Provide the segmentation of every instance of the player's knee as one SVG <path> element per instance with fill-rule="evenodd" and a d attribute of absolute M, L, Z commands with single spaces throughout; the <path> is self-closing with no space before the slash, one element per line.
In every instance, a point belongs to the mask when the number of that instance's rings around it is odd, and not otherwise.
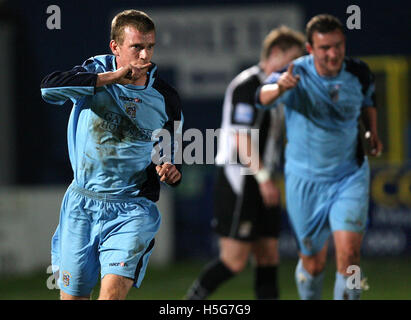
<path fill-rule="evenodd" d="M 228 248 L 223 248 L 220 253 L 220 259 L 226 266 L 228 268 L 234 273 L 238 273 L 244 270 L 245 266 L 247 265 L 249 254 L 249 250 L 244 249 L 244 248 L 240 250 L 231 250 Z"/>
<path fill-rule="evenodd" d="M 99 300 L 123 300 L 125 299 L 128 292 L 129 291 L 125 288 L 115 287 L 106 287 L 100 291 Z"/>
<path fill-rule="evenodd" d="M 310 274 L 314 276 L 315 276 L 321 273 L 325 268 L 325 264 L 326 264 L 325 260 L 319 259 L 303 259 L 303 265 L 305 270 Z"/>
<path fill-rule="evenodd" d="M 109 291 L 105 291 L 100 293 L 98 300 L 121 300 L 125 299 L 125 296 L 120 295 L 118 291 L 111 290 Z"/>
<path fill-rule="evenodd" d="M 276 265 L 279 263 L 279 255 L 277 250 L 271 250 L 273 251 L 264 252 L 260 252 L 256 254 L 255 253 L 255 258 L 257 265 L 261 266 Z"/>
<path fill-rule="evenodd" d="M 101 287 L 100 291 L 99 300 L 121 300 L 125 299 L 134 281 L 131 279 L 116 275 L 108 274 L 103 278 Z"/>
<path fill-rule="evenodd" d="M 234 273 L 239 273 L 243 271 L 247 263 L 248 259 L 243 257 L 244 256 L 237 256 L 226 259 L 228 258 L 220 257 L 222 258 L 221 260 L 230 271 Z"/>
<path fill-rule="evenodd" d="M 236 260 L 231 262 L 228 267 L 233 273 L 238 273 L 242 272 L 245 268 L 247 264 L 247 260 Z"/>
<path fill-rule="evenodd" d="M 256 263 L 260 266 L 277 265 L 279 261 L 278 244 L 278 240 L 269 238 L 270 239 L 262 239 L 254 243 L 252 250 Z"/>
<path fill-rule="evenodd" d="M 60 299 L 63 300 L 89 300 L 90 298 L 90 296 L 74 296 L 64 292 L 65 291 L 60 290 Z"/>

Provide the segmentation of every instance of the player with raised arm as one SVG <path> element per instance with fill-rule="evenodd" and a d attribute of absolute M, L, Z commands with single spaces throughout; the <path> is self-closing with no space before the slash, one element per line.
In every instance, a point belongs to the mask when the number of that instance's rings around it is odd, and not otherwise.
<path fill-rule="evenodd" d="M 304 53 L 304 35 L 284 26 L 273 30 L 266 37 L 262 46 L 260 63 L 245 70 L 235 77 L 227 88 L 224 101 L 221 131 L 216 159 L 218 170 L 215 188 L 213 228 L 219 236 L 220 253 L 218 258 L 207 265 L 187 293 L 186 298 L 192 300 L 205 299 L 225 282 L 242 271 L 248 263 L 250 255 L 254 256 L 255 270 L 254 290 L 256 299 L 279 299 L 277 268 L 279 260 L 278 249 L 278 238 L 281 221 L 280 192 L 272 177 L 275 171 L 280 169 L 280 163 L 282 147 L 283 109 L 267 111 L 260 110 L 255 107 L 255 91 L 271 72 L 284 68 L 289 62 Z M 254 141 L 250 129 L 259 129 L 259 141 Z M 246 167 L 255 175 L 244 175 Z"/>
<path fill-rule="evenodd" d="M 295 60 L 283 74 L 273 74 L 265 85 L 257 90 L 257 104 L 270 107 L 284 106 L 287 134 L 285 174 L 287 211 L 298 241 L 300 259 L 295 272 L 296 281 L 299 294 L 302 299 L 321 299 L 329 235 L 333 235 L 335 248 L 337 269 L 334 290 L 334 299 L 360 299 L 361 289 L 347 289 L 346 282 L 348 276 L 347 269 L 350 265 L 359 265 L 361 244 L 367 220 L 369 197 L 369 164 L 359 141 L 358 121 L 362 118 L 366 128 L 370 133 L 371 155 L 376 156 L 382 152 L 382 145 L 378 137 L 375 98 L 374 78 L 367 65 L 362 61 L 345 56 L 345 45 L 346 41 L 342 25 L 338 19 L 328 14 L 322 14 L 314 17 L 308 22 L 306 30 L 308 55 Z"/>
<path fill-rule="evenodd" d="M 151 61 L 155 44 L 155 26 L 150 17 L 142 11 L 126 10 L 116 15 L 112 21 L 110 47 L 113 55 L 100 55 L 86 60 L 82 65 L 65 72 L 57 71 L 45 77 L 41 84 L 42 97 L 46 102 L 63 105 L 68 99 L 74 102 L 68 125 L 68 144 L 70 160 L 75 177 L 63 198 L 59 224 L 52 240 L 52 258 L 53 270 L 59 273 L 59 286 L 61 290 L 61 299 L 88 299 L 101 271 L 101 286 L 99 299 L 124 299 L 132 286 L 140 287 L 154 244 L 154 238 L 160 226 L 161 217 L 155 203 L 159 199 L 160 181 L 175 186 L 181 182 L 180 165 L 173 165 L 174 143 L 171 154 L 164 154 L 162 163 L 154 163 L 151 157 L 154 145 L 159 142 L 153 134 L 157 129 L 169 129 L 171 136 L 176 122 L 182 126 L 182 115 L 179 97 L 176 91 L 158 76 L 157 66 Z"/>

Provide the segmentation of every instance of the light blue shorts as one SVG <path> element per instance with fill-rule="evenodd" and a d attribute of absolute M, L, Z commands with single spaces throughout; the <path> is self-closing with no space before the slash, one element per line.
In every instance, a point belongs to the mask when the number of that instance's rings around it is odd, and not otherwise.
<path fill-rule="evenodd" d="M 145 198 L 122 199 L 115 196 L 99 194 L 72 185 L 67 190 L 62 203 L 60 215 L 60 221 L 52 240 L 52 249 L 51 247 L 53 271 L 59 274 L 58 282 L 60 289 L 66 293 L 76 296 L 88 296 L 98 281 L 99 272 L 102 278 L 107 274 L 114 274 L 134 279 L 134 286 L 139 287 L 144 277 L 149 257 L 151 254 L 154 243 L 154 237 L 159 229 L 161 219 L 160 214 L 155 203 Z"/>
<path fill-rule="evenodd" d="M 304 178 L 288 173 L 286 175 L 286 198 L 288 215 L 296 236 L 300 252 L 305 255 L 312 255 L 318 252 L 322 249 L 332 232 L 339 230 L 351 231 L 361 233 L 365 230 L 367 221 L 369 201 L 369 184 L 370 178 L 368 161 L 364 161 L 362 166 L 355 172 L 337 181 L 315 181 Z"/>

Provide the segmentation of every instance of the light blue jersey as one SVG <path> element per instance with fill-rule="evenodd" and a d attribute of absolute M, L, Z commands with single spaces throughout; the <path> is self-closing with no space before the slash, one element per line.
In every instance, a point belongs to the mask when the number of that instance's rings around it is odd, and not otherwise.
<path fill-rule="evenodd" d="M 285 175 L 287 209 L 291 224 L 295 232 L 300 250 L 304 255 L 313 255 L 322 249 L 331 232 L 338 230 L 361 232 L 365 230 L 368 211 L 369 191 L 369 165 L 360 144 L 358 122 L 363 107 L 375 107 L 373 76 L 364 62 L 346 57 L 339 73 L 336 77 L 324 77 L 319 75 L 315 69 L 313 56 L 307 55 L 294 61 L 293 75 L 299 75 L 300 79 L 296 87 L 287 91 L 268 108 L 284 105 L 287 136 Z M 267 83 L 275 83 L 281 74 L 275 73 L 268 78 Z M 260 87 L 257 91 L 257 98 L 259 95 Z M 261 107 L 258 100 L 257 105 Z"/>
<path fill-rule="evenodd" d="M 372 81 L 372 75 L 365 64 L 357 60 L 346 58 L 339 74 L 334 77 L 325 77 L 319 76 L 314 66 L 313 55 L 307 55 L 294 61 L 294 75 L 300 75 L 300 81 L 296 87 L 286 92 L 273 105 L 285 104 L 285 116 L 287 131 L 286 163 L 285 170 L 304 177 L 325 180 L 337 180 L 358 169 L 358 162 L 362 162 L 361 156 L 358 152 L 358 119 L 363 107 L 374 106 L 374 85 Z M 280 74 L 276 73 L 269 77 L 267 83 L 275 83 Z"/>
<path fill-rule="evenodd" d="M 43 80 L 41 91 L 45 101 L 55 104 L 63 104 L 70 99 L 74 104 L 68 124 L 68 148 L 76 185 L 95 192 L 133 196 L 143 196 L 157 202 L 159 189 L 158 178 L 151 160 L 153 146 L 157 141 L 151 136 L 156 129 L 168 129 L 172 136 L 175 129 L 180 134 L 183 119 L 179 97 L 175 90 L 158 77 L 157 66 L 153 65 L 149 71 L 149 78 L 145 86 L 125 85 L 114 84 L 95 88 L 97 73 L 116 70 L 115 55 L 102 55 L 86 60 L 82 66 L 78 66 L 67 72 L 54 72 Z M 172 150 L 171 158 L 177 150 Z"/>

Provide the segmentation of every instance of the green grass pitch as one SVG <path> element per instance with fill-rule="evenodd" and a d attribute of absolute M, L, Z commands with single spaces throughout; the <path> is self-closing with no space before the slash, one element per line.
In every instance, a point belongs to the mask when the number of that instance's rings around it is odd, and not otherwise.
<path fill-rule="evenodd" d="M 411 257 L 383 258 L 363 258 L 361 266 L 366 275 L 370 287 L 368 291 L 363 292 L 362 300 L 411 300 Z M 180 300 L 184 298 L 185 292 L 198 275 L 207 261 L 184 261 L 174 263 L 166 267 L 159 267 L 149 264 L 145 278 L 140 289 L 133 288 L 128 296 L 128 300 Z M 30 275 L 17 277 L 12 275 L 0 277 L 0 300 L 55 300 L 59 298 L 59 290 L 49 290 L 46 285 L 49 275 L 45 270 Z M 253 271 L 250 264 L 243 272 L 223 285 L 211 296 L 209 300 L 243 300 L 254 299 L 253 286 Z M 297 259 L 282 259 L 279 270 L 280 298 L 284 300 L 296 300 L 298 297 L 294 281 L 294 271 Z M 323 299 L 332 299 L 335 271 L 335 265 L 330 256 L 326 269 L 326 275 L 324 284 Z M 98 296 L 98 285 L 92 294 L 93 300 Z"/>

